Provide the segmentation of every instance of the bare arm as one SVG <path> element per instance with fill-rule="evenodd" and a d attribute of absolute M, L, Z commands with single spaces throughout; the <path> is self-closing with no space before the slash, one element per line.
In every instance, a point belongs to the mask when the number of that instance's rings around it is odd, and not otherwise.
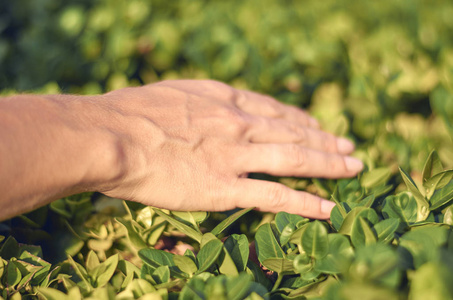
<path fill-rule="evenodd" d="M 4 219 L 46 204 L 60 197 L 85 191 L 98 191 L 107 195 L 174 210 L 202 210 L 219 211 L 240 207 L 253 207 L 266 211 L 285 211 L 315 218 L 328 218 L 333 204 L 310 194 L 292 190 L 277 183 L 249 179 L 246 175 L 252 172 L 266 173 L 278 176 L 291 176 L 337 178 L 354 176 L 363 168 L 362 162 L 347 156 L 353 149 L 353 144 L 343 139 L 339 139 L 318 129 L 317 123 L 301 110 L 281 104 L 272 98 L 251 92 L 236 90 L 220 82 L 183 80 L 185 81 L 166 81 L 142 87 L 121 89 L 101 96 L 72 96 L 64 95 L 42 96 L 24 95 L 0 99 L 0 189 L 2 193 L 0 201 L 0 219 Z"/>

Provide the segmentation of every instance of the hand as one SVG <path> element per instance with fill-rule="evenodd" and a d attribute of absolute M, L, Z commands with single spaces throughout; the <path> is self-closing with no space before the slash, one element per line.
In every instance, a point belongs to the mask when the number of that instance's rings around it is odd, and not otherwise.
<path fill-rule="evenodd" d="M 333 203 L 310 194 L 293 190 L 278 183 L 247 178 L 248 173 L 264 173 L 279 176 L 338 178 L 355 176 L 364 166 L 360 161 L 348 156 L 355 147 L 348 140 L 336 137 L 319 129 L 318 123 L 302 110 L 282 104 L 270 97 L 247 91 L 238 90 L 217 81 L 175 80 L 139 87 L 127 88 L 111 92 L 103 96 L 108 112 L 105 116 L 106 124 L 118 138 L 117 148 L 120 154 L 116 167 L 119 175 L 111 182 L 98 189 L 106 195 L 173 210 L 193 210 L 222 211 L 240 207 L 255 207 L 259 210 L 275 212 L 284 211 L 314 218 L 329 218 Z"/>

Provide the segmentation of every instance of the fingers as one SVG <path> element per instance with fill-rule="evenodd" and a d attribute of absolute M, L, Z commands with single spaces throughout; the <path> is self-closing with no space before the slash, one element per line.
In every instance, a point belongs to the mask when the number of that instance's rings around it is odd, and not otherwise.
<path fill-rule="evenodd" d="M 308 193 L 293 190 L 283 185 L 278 183 L 244 178 L 240 178 L 232 189 L 233 195 L 230 195 L 235 199 L 236 207 L 255 207 L 261 211 L 267 211 L 276 213 L 282 211 L 301 215 L 305 217 L 320 219 L 329 219 L 331 210 L 335 205 L 334 203 Z"/>
<path fill-rule="evenodd" d="M 354 176 L 363 169 L 363 163 L 359 160 L 355 158 L 334 153 L 328 153 L 311 149 L 295 144 L 251 144 L 244 148 L 241 156 L 243 161 L 240 162 L 241 172 L 258 173 L 264 173 L 277 176 L 317 177 L 328 178 L 342 178 Z"/>
<path fill-rule="evenodd" d="M 338 138 L 331 134 L 320 130 L 298 125 L 287 120 L 266 118 L 266 117 L 255 116 L 252 120 L 252 126 L 250 126 L 248 138 L 251 143 L 295 143 L 302 146 L 316 150 L 332 153 L 349 154 L 355 149 L 353 143 L 346 139 Z"/>
<path fill-rule="evenodd" d="M 249 91 L 241 90 L 237 94 L 236 103 L 239 108 L 248 113 L 254 115 L 258 115 L 272 118 L 283 119 L 297 124 L 303 126 L 319 129 L 319 123 L 306 112 L 298 108 L 281 103 L 272 97 Z"/>

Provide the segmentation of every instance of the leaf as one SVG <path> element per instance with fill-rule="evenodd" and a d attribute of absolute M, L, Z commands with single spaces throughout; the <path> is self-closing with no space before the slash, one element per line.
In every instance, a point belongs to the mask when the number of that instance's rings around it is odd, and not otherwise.
<path fill-rule="evenodd" d="M 399 270 L 399 264 L 398 255 L 389 245 L 377 243 L 372 245 L 367 246 L 356 249 L 356 253 L 355 258 L 349 269 L 349 275 L 351 279 L 363 282 L 375 282 L 378 284 L 391 288 L 396 288 L 400 282 L 401 274 Z"/>
<path fill-rule="evenodd" d="M 96 282 L 96 287 L 102 287 L 107 284 L 112 277 L 117 267 L 119 259 L 119 256 L 120 255 L 116 254 L 111 256 L 97 267 L 98 269 L 102 269 L 102 273 L 98 274 L 98 275 L 95 282 Z"/>
<path fill-rule="evenodd" d="M 73 268 L 76 273 L 83 282 L 85 287 L 88 291 L 91 291 L 93 287 L 92 286 L 88 281 L 88 275 L 86 270 L 79 264 L 75 262 L 71 256 L 68 256 L 68 261 L 69 263 Z"/>
<path fill-rule="evenodd" d="M 137 248 L 138 249 L 142 249 L 147 247 L 147 245 L 143 239 L 133 226 L 130 221 L 123 220 L 122 218 L 116 218 L 114 219 L 125 227 L 127 231 L 128 237 L 133 246 Z"/>
<path fill-rule="evenodd" d="M 267 293 L 267 290 L 257 283 L 251 280 L 251 276 L 245 273 L 242 273 L 237 276 L 233 277 L 227 277 L 226 288 L 227 291 L 226 298 L 227 299 L 235 300 L 246 299 L 245 297 L 253 291 L 259 295 L 263 295 Z"/>
<path fill-rule="evenodd" d="M 239 274 L 238 270 L 234 262 L 229 253 L 224 246 L 223 249 L 219 256 L 218 260 L 220 265 L 218 268 L 219 272 L 226 275 L 231 276 L 235 276 Z"/>
<path fill-rule="evenodd" d="M 436 190 L 430 200 L 431 204 L 431 210 L 434 210 L 448 204 L 449 203 L 453 200 L 453 181 L 450 181 L 450 183 L 441 189 Z"/>
<path fill-rule="evenodd" d="M 224 246 L 230 255 L 232 260 L 233 260 L 236 267 L 239 272 L 245 271 L 249 255 L 249 245 L 247 237 L 243 234 L 240 235 L 234 234 L 225 239 Z"/>
<path fill-rule="evenodd" d="M 17 263 L 13 261 L 9 261 L 6 270 L 6 282 L 7 286 L 13 287 L 13 288 L 21 281 L 22 277 L 22 275 L 18 267 Z"/>
<path fill-rule="evenodd" d="M 221 252 L 223 248 L 223 245 L 221 241 L 217 239 L 209 241 L 206 245 L 205 245 L 201 248 L 197 256 L 197 262 L 199 267 L 197 273 L 198 274 L 205 271 L 215 263 Z"/>
<path fill-rule="evenodd" d="M 453 291 L 451 287 L 451 279 L 453 275 L 451 271 L 447 269 L 444 265 L 434 262 L 428 262 L 423 265 L 413 274 L 409 294 L 410 299 L 416 300 L 433 299 L 439 300 L 444 299 L 453 299 Z"/>
<path fill-rule="evenodd" d="M 278 212 L 275 217 L 275 222 L 276 226 L 281 234 L 283 230 L 286 226 L 291 225 L 292 228 L 295 229 L 298 227 L 299 222 L 301 222 L 307 220 L 307 221 L 309 220 L 301 216 L 284 212 Z"/>
<path fill-rule="evenodd" d="M 161 267 L 156 268 L 152 274 L 152 277 L 157 284 L 167 283 L 170 279 L 170 271 L 169 266 L 159 266 Z"/>
<path fill-rule="evenodd" d="M 266 258 L 268 259 L 264 260 L 262 264 L 268 269 L 278 273 L 282 275 L 286 275 L 295 274 L 296 272 L 294 266 L 294 261 L 286 258 Z"/>
<path fill-rule="evenodd" d="M 259 227 L 256 233 L 255 238 L 255 242 L 256 250 L 258 258 L 261 263 L 265 260 L 269 258 L 284 258 L 285 254 L 281 248 L 276 238 L 272 229 L 271 224 L 267 223 Z"/>
<path fill-rule="evenodd" d="M 86 268 L 89 275 L 91 276 L 94 269 L 100 265 L 99 259 L 94 251 L 90 250 L 87 256 L 86 263 Z"/>
<path fill-rule="evenodd" d="M 38 287 L 37 290 L 39 295 L 43 297 L 45 298 L 43 299 L 53 300 L 57 300 L 72 299 L 67 296 L 67 295 L 60 291 L 52 288 Z"/>
<path fill-rule="evenodd" d="M 252 208 L 247 208 L 236 212 L 224 220 L 215 227 L 215 228 L 210 232 L 216 236 L 218 236 L 220 234 L 227 228 L 232 224 L 238 219 L 250 211 L 254 209 Z"/>
<path fill-rule="evenodd" d="M 398 228 L 400 223 L 398 219 L 396 218 L 388 218 L 390 219 L 385 219 L 374 225 L 373 229 L 375 230 L 379 242 L 387 243 L 391 243 L 394 239 L 395 233 Z"/>
<path fill-rule="evenodd" d="M 362 187 L 369 189 L 371 189 L 378 186 L 384 185 L 390 177 L 391 175 L 391 170 L 388 168 L 384 167 L 382 168 L 377 168 L 362 174 L 360 180 Z"/>
<path fill-rule="evenodd" d="M 138 252 L 139 257 L 143 260 L 143 262 L 147 265 L 153 270 L 154 270 L 161 266 L 165 265 L 169 266 L 172 276 L 179 278 L 184 278 L 187 276 L 179 270 L 176 266 L 173 260 L 174 254 L 169 253 L 162 250 L 148 248 L 142 249 Z"/>
<path fill-rule="evenodd" d="M 328 243 L 327 230 L 323 224 L 320 221 L 316 220 L 309 224 L 307 228 L 302 236 L 302 246 L 304 250 L 308 255 L 317 259 L 321 259 L 327 255 L 329 247 Z"/>
<path fill-rule="evenodd" d="M 194 274 L 198 269 L 197 265 L 196 264 L 190 257 L 178 255 L 173 256 L 173 260 L 176 266 L 182 271 L 190 275 Z"/>
<path fill-rule="evenodd" d="M 426 181 L 434 175 L 435 175 L 443 171 L 443 167 L 438 154 L 434 149 L 429 155 L 428 158 L 425 163 L 422 174 L 423 180 L 424 185 Z M 428 195 L 427 198 L 429 198 Z"/>
<path fill-rule="evenodd" d="M 353 249 L 347 237 L 340 234 L 334 233 L 328 235 L 329 247 L 329 251 L 327 255 L 323 258 L 315 262 L 314 268 L 318 271 L 327 274 L 337 274 L 346 271 L 350 264 L 354 253 Z"/>
<path fill-rule="evenodd" d="M 343 222 L 339 231 L 339 233 L 350 236 L 352 233 L 354 225 L 359 216 L 367 220 L 372 224 L 377 224 L 375 223 L 379 222 L 379 218 L 375 210 L 370 208 L 360 207 L 355 207 L 349 212 L 347 216 Z"/>
<path fill-rule="evenodd" d="M 447 170 L 439 173 L 428 179 L 424 182 L 424 184 L 426 195 L 427 198 L 430 199 L 435 191 L 438 189 L 442 188 L 448 184 L 453 178 L 453 170 Z"/>
<path fill-rule="evenodd" d="M 313 263 L 311 258 L 305 253 L 300 253 L 302 254 L 297 255 L 294 260 L 293 263 L 294 269 L 300 274 L 304 274 L 308 272 L 313 269 Z"/>
<path fill-rule="evenodd" d="M 453 224 L 453 205 L 451 205 L 445 210 L 443 218 L 443 223 L 452 226 Z"/>
<path fill-rule="evenodd" d="M 0 257 L 7 260 L 17 256 L 19 255 L 19 246 L 16 240 L 11 236 L 9 236 L 3 244 L 0 250 Z"/>
<path fill-rule="evenodd" d="M 183 233 L 185 234 L 196 241 L 200 243 L 202 238 L 202 233 L 189 226 L 182 222 L 177 220 L 174 218 L 168 215 L 159 209 L 155 208 L 154 207 L 155 212 Z"/>
<path fill-rule="evenodd" d="M 179 218 L 192 224 L 194 227 L 206 220 L 207 216 L 208 218 L 208 213 L 203 211 L 186 212 L 184 211 L 172 211 L 171 214 Z"/>
<path fill-rule="evenodd" d="M 367 221 L 363 217 L 359 216 L 358 217 L 357 219 L 354 223 L 351 236 L 351 240 L 353 244 L 356 248 L 362 246 L 370 245 L 376 243 L 377 239 L 372 229 Z"/>
<path fill-rule="evenodd" d="M 412 179 L 402 168 L 399 168 L 402 177 L 407 187 L 412 194 L 417 202 L 417 206 L 418 208 L 417 213 L 417 217 L 416 221 L 419 222 L 419 221 L 423 221 L 428 217 L 429 213 L 429 204 L 421 193 Z"/>
<path fill-rule="evenodd" d="M 438 257 L 438 247 L 442 245 L 446 244 L 448 236 L 448 230 L 442 227 L 430 227 L 422 226 L 418 228 L 415 228 L 409 232 L 405 233 L 400 239 L 399 245 L 404 249 L 400 249 L 400 252 L 405 249 L 411 255 L 411 260 L 413 267 L 418 268 L 425 263 L 429 261 L 435 261 Z"/>
<path fill-rule="evenodd" d="M 396 218 L 403 222 L 406 226 L 411 224 L 417 222 L 418 216 L 417 203 L 415 199 L 411 193 L 407 192 L 402 192 L 396 195 L 386 197 L 384 201 L 383 206 L 382 212 L 385 218 Z"/>

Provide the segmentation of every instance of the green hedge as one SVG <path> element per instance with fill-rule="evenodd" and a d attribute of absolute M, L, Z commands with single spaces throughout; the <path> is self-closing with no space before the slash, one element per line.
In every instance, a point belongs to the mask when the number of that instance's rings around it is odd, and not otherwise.
<path fill-rule="evenodd" d="M 40 298 L 56 299 L 90 297 L 97 299 L 213 299 L 294 299 L 315 298 L 338 299 L 453 299 L 453 237 L 451 233 L 453 186 L 453 119 L 453 4 L 449 1 L 315 1 L 292 1 L 250 0 L 246 1 L 158 0 L 17 0 L 0 2 L 0 94 L 23 92 L 91 94 L 173 78 L 211 78 L 271 95 L 282 101 L 303 107 L 320 120 L 326 130 L 351 138 L 359 146 L 356 155 L 366 163 L 366 170 L 357 178 L 336 181 L 287 178 L 274 178 L 294 188 L 307 190 L 338 202 L 329 222 L 314 221 L 283 213 L 277 215 L 248 212 L 247 219 L 234 212 L 219 214 L 164 212 L 96 194 L 79 195 L 59 200 L 34 212 L 0 223 L 0 233 L 4 238 L 0 245 L 0 286 L 3 298 Z M 182 255 L 172 255 L 160 249 L 193 249 Z M 258 261 L 247 256 L 256 248 L 247 246 L 252 240 L 257 245 Z M 217 226 L 227 216 L 231 226 Z"/>

